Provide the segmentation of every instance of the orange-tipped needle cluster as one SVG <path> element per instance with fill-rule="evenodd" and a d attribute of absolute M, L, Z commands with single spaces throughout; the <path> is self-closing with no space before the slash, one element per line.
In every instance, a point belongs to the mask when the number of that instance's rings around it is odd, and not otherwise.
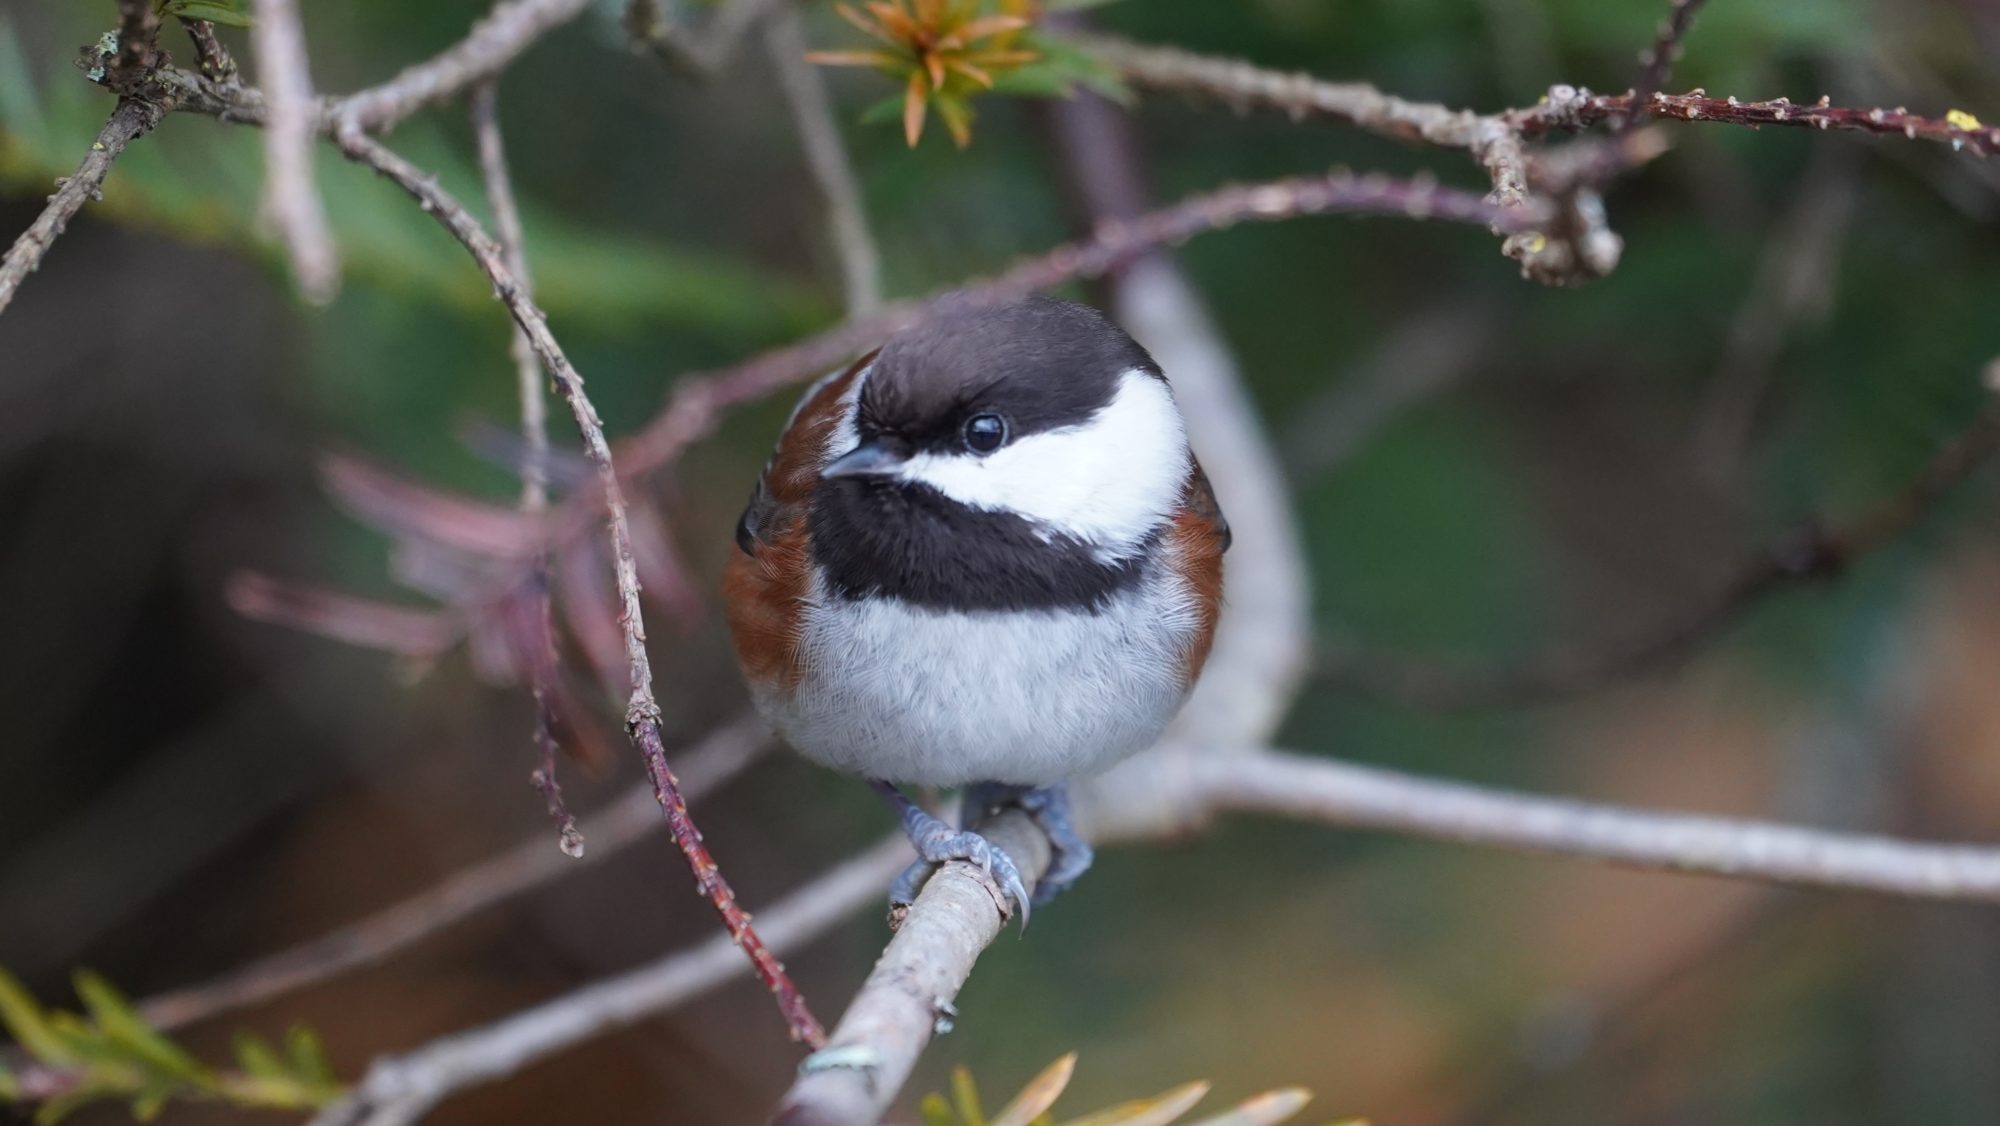
<path fill-rule="evenodd" d="M 806 57 L 814 63 L 874 67 L 904 82 L 903 123 L 907 142 L 914 148 L 922 134 L 929 106 L 933 105 L 955 143 L 962 148 L 971 141 L 971 96 L 993 88 L 998 74 L 1037 60 L 1037 53 L 1017 45 L 1022 32 L 1033 24 L 1033 0 L 1001 0 L 998 11 L 984 11 L 981 0 L 868 0 L 861 11 L 843 3 L 833 5 L 842 18 L 885 46 L 866 50 L 813 52 Z"/>

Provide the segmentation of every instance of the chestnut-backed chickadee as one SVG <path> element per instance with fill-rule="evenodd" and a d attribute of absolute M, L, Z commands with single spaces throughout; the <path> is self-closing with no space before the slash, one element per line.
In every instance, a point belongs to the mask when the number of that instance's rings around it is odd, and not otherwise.
<path fill-rule="evenodd" d="M 1219 609 L 1227 526 L 1188 444 L 1184 425 L 1162 371 L 1144 349 L 1095 309 L 1034 297 L 1008 305 L 940 312 L 806 391 L 743 513 L 724 586 L 738 658 L 759 711 L 796 750 L 819 763 L 866 777 L 896 808 L 920 858 L 896 883 L 891 900 L 907 904 L 932 867 L 955 858 L 985 866 L 1026 915 L 1029 903 L 1013 860 L 975 833 L 954 831 L 903 795 L 895 783 L 965 787 L 966 818 L 1010 802 L 1030 812 L 1056 848 L 1035 900 L 1045 901 L 1088 868 L 1092 853 L 1070 822 L 1066 782 L 1102 770 L 1154 742 L 1185 699 L 1207 656 Z"/>

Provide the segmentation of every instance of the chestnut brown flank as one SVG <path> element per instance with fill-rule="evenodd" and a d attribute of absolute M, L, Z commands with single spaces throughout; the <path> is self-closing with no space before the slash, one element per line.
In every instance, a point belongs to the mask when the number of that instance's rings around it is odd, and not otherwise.
<path fill-rule="evenodd" d="M 1191 469 L 1168 539 L 1170 558 L 1196 599 L 1199 622 L 1198 634 L 1183 657 L 1185 683 L 1191 687 L 1199 676 L 1210 652 L 1222 602 L 1222 557 L 1229 544 L 1227 529 L 1207 478 L 1197 462 Z"/>
<path fill-rule="evenodd" d="M 811 561 L 805 526 L 811 488 L 819 473 L 824 446 L 841 417 L 840 399 L 875 354 L 870 352 L 813 394 L 797 413 L 765 471 L 763 485 L 776 511 L 768 539 L 758 542 L 754 555 L 737 552 L 731 555 L 723 576 L 723 593 L 738 659 L 746 677 L 759 684 L 796 688 L 803 677 L 797 628 L 799 613 L 809 593 Z"/>

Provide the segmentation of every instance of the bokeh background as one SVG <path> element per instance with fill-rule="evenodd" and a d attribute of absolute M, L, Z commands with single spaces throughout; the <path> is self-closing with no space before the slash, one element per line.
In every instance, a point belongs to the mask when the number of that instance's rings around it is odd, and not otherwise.
<path fill-rule="evenodd" d="M 52 1002 L 81 964 L 140 994 L 198 979 L 348 920 L 549 827 L 531 788 L 528 701 L 480 681 L 460 653 L 413 679 L 391 658 L 237 618 L 221 598 L 227 576 L 246 566 L 394 599 L 382 537 L 337 513 L 316 482 L 315 459 L 342 450 L 505 504 L 513 481 L 459 440 L 469 420 L 512 421 L 506 322 L 460 249 L 392 188 L 322 152 L 321 177 L 348 268 L 337 304 L 304 309 L 256 222 L 261 153 L 253 132 L 179 115 L 138 143 L 0 323 L 0 959 Z M 1840 134 L 1675 126 L 1673 151 L 1609 197 L 1627 255 L 1612 278 L 1572 291 L 1527 285 L 1482 230 L 1392 221 L 1310 220 L 1202 237 L 1179 255 L 1218 316 L 1286 462 L 1312 566 L 1315 629 L 1326 644 L 1390 660 L 1502 665 L 1672 620 L 1781 529 L 1812 513 L 1850 514 L 1893 490 L 1984 405 L 1979 369 L 2000 350 L 2000 168 L 1933 146 Z M 1296 1082 L 1377 1123 L 2000 1122 L 2000 918 L 1990 909 L 1795 892 L 1237 818 L 1185 843 L 1108 851 L 1081 890 L 990 950 L 910 1090 L 937 1090 L 955 1061 L 1003 1091 L 1067 1049 L 1082 1052 L 1072 1110 L 1209 1077 L 1229 1096 Z M 1769 598 L 1699 657 L 1572 701 L 1441 715 L 1316 682 L 1284 724 L 1283 745 L 1437 775 L 1656 806 L 1963 840 L 1992 840 L 2000 795 L 2000 544 L 1983 475 L 1904 539 L 1832 584 Z M 693 83 L 625 50 L 610 4 L 541 45 L 506 77 L 501 99 L 541 295 L 616 435 L 642 423 L 679 373 L 741 358 L 837 318 L 838 278 L 785 108 L 755 43 L 714 83 Z M 317 1028 L 343 1071 L 708 936 L 715 925 L 664 838 L 471 921 L 382 966 L 192 1029 L 187 1042 L 219 1058 L 233 1029 Z M 1123 0 L 1092 12 L 1101 27 L 1482 109 L 1533 102 L 1552 80 L 1623 89 L 1664 7 L 1655 0 Z M 1690 38 L 1676 88 L 2000 115 L 2000 9 L 1979 0 L 1716 0 Z M 989 98 L 969 152 L 859 119 L 890 88 L 870 73 L 842 72 L 833 82 L 894 295 L 918 295 L 1072 236 L 1077 223 L 1039 106 Z M 797 1061 L 760 989 L 742 983 L 441 1107 L 435 1122 L 756 1122 Z M 111 23 L 109 2 L 0 4 L 0 236 L 12 239 L 87 145 L 110 105 L 68 62 Z M 716 853 L 749 904 L 767 901 L 889 827 L 866 789 L 779 754 L 696 808 Z M 1158 196 L 1346 163 L 1480 186 L 1462 156 L 1150 96 L 1135 111 Z M 376 82 L 461 36 L 482 0 L 306 4 L 316 83 L 336 91 Z M 789 403 L 734 417 L 655 496 L 706 592 L 728 551 L 735 512 Z M 655 616 L 653 652 L 671 732 L 686 741 L 742 704 L 712 600 L 698 612 Z M 789 962 L 829 1018 L 860 979 L 886 933 L 872 910 Z M 469 200 L 479 196 L 463 114 L 442 110 L 401 126 L 395 144 Z M 591 807 L 639 776 L 623 749 L 605 778 L 571 777 L 574 803 Z M 855 36 L 815 4 L 815 45 L 850 47 Z M 168 1122 L 234 1121 L 243 1113 L 179 1106 Z"/>

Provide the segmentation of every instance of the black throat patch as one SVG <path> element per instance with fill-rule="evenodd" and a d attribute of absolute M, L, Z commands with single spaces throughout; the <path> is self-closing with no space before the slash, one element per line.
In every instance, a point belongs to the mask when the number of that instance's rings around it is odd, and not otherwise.
<path fill-rule="evenodd" d="M 808 516 L 813 558 L 835 594 L 842 598 L 889 597 L 930 609 L 960 611 L 1067 609 L 1100 612 L 1114 595 L 1138 584 L 1154 539 L 1139 544 L 1132 557 L 1114 562 L 1100 561 L 1085 543 L 1067 536 L 1045 536 L 1029 521 L 1015 514 L 973 509 L 926 485 L 876 478 L 846 478 L 820 481 Z"/>

